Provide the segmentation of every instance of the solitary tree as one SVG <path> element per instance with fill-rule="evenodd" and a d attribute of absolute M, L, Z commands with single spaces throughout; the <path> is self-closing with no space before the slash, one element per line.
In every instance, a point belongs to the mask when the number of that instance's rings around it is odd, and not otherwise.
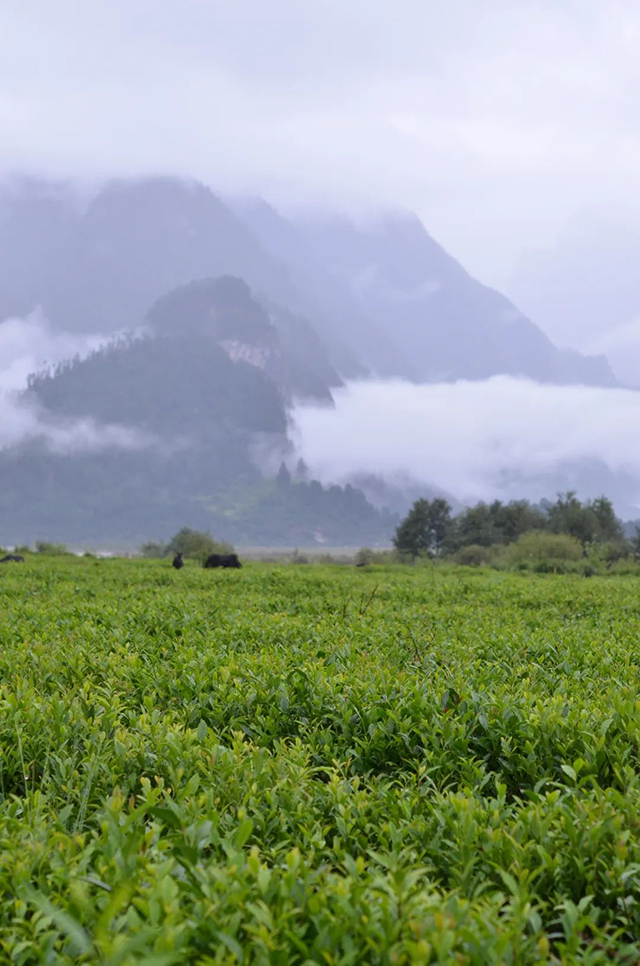
<path fill-rule="evenodd" d="M 614 511 L 613 505 L 608 498 L 604 496 L 600 496 L 589 503 L 589 508 L 597 521 L 598 531 L 597 536 L 600 541 L 620 542 L 624 540 L 624 530 Z"/>
<path fill-rule="evenodd" d="M 399 553 L 408 555 L 415 559 L 422 554 L 440 555 L 452 528 L 451 508 L 446 500 L 438 498 L 431 501 L 424 499 L 417 500 L 403 521 L 399 524 L 394 537 L 394 545 Z"/>

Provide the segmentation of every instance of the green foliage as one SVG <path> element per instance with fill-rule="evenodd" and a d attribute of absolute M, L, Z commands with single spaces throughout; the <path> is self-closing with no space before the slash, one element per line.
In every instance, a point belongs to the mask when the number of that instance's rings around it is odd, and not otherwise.
<path fill-rule="evenodd" d="M 636 963 L 640 957 L 640 802 L 638 684 L 640 617 L 637 579 L 621 577 L 593 579 L 386 566 L 370 573 L 352 568 L 250 566 L 232 573 L 188 568 L 176 575 L 166 562 L 35 557 L 29 565 L 0 574 L 0 729 L 0 947 L 6 963 L 121 966 L 186 964 L 467 963 L 471 966 Z"/>
<path fill-rule="evenodd" d="M 58 543 L 41 540 L 37 540 L 35 546 L 36 552 L 40 554 L 45 554 L 51 556 L 58 556 L 70 553 L 65 543 Z"/>
<path fill-rule="evenodd" d="M 374 553 L 372 549 L 364 547 L 357 551 L 353 562 L 360 567 L 368 566 L 374 563 Z"/>
<path fill-rule="evenodd" d="M 583 556 L 582 547 L 578 539 L 567 534 L 557 534 L 540 531 L 534 531 L 522 535 L 514 544 L 509 546 L 507 553 L 507 559 L 511 564 L 543 567 L 547 565 L 551 570 L 557 563 L 575 562 L 581 560 Z"/>
<path fill-rule="evenodd" d="M 471 545 L 490 546 L 514 542 L 521 534 L 534 530 L 544 529 L 547 524 L 546 516 L 541 510 L 524 501 L 513 501 L 505 505 L 500 501 L 495 501 L 490 504 L 482 502 L 463 511 L 455 520 L 455 527 L 451 542 L 458 547 Z"/>
<path fill-rule="evenodd" d="M 352 486 L 322 486 L 317 480 L 278 487 L 273 480 L 265 480 L 244 453 L 212 427 L 210 442 L 194 450 L 165 453 L 108 451 L 84 456 L 59 458 L 26 450 L 10 457 L 0 453 L 0 472 L 16 485 L 0 487 L 0 516 L 3 520 L 3 542 L 11 544 L 26 531 L 43 533 L 49 540 L 69 535 L 74 544 L 125 542 L 135 545 L 145 543 L 149 534 L 159 534 L 166 538 L 187 520 L 196 530 L 220 533 L 236 545 L 265 546 L 311 546 L 317 543 L 357 547 L 364 543 L 388 545 L 398 517 L 371 505 L 360 490 Z"/>
<path fill-rule="evenodd" d="M 555 503 L 538 508 L 525 501 L 480 503 L 465 510 L 454 519 L 452 531 L 447 539 L 447 546 L 456 562 L 473 565 L 492 564 L 498 567 L 532 567 L 541 571 L 554 570 L 600 572 L 625 559 L 633 552 L 633 547 L 624 537 L 623 527 L 616 517 L 610 500 L 603 496 L 583 504 L 573 492 L 559 495 Z M 544 532 L 551 536 L 570 536 L 582 546 L 579 555 L 575 543 L 568 557 L 562 542 L 546 541 L 540 536 Z M 586 561 L 583 566 L 577 563 L 583 556 Z M 537 537 L 528 537 L 532 533 L 538 533 Z"/>
<path fill-rule="evenodd" d="M 564 533 L 575 537 L 584 545 L 597 542 L 619 542 L 623 540 L 623 531 L 620 523 L 617 519 L 610 500 L 602 496 L 583 505 L 574 492 L 559 495 L 556 502 L 548 510 L 549 528 L 556 533 Z"/>
<path fill-rule="evenodd" d="M 478 566 L 491 564 L 495 560 L 496 556 L 495 552 L 489 547 L 476 544 L 470 544 L 459 549 L 454 556 L 455 562 L 461 565 L 468 566 Z"/>
<path fill-rule="evenodd" d="M 415 502 L 407 515 L 397 528 L 394 538 L 394 545 L 399 554 L 408 556 L 414 559 L 422 555 L 440 555 L 452 530 L 451 508 L 447 501 L 440 498 L 430 500 L 420 499 Z"/>
<path fill-rule="evenodd" d="M 220 435 L 231 428 L 233 437 L 240 439 L 242 431 L 280 433 L 286 432 L 286 415 L 283 401 L 277 388 L 261 369 L 244 361 L 233 362 L 222 348 L 204 335 L 195 335 L 187 339 L 165 337 L 125 339 L 102 348 L 85 359 L 62 363 L 51 372 L 31 377 L 29 388 L 43 406 L 59 416 L 92 417 L 102 423 L 132 426 L 143 432 L 158 434 L 164 438 L 174 434 L 187 433 L 190 439 L 208 436 L 214 428 Z"/>
<path fill-rule="evenodd" d="M 147 559 L 157 559 L 166 556 L 167 548 L 167 544 L 156 541 L 148 541 L 140 546 L 139 551 L 141 556 Z"/>
<path fill-rule="evenodd" d="M 166 546 L 164 556 L 173 555 L 179 552 L 186 558 L 201 560 L 212 553 L 225 554 L 234 552 L 234 547 L 229 543 L 215 540 L 209 533 L 204 533 L 184 526 L 173 536 Z"/>

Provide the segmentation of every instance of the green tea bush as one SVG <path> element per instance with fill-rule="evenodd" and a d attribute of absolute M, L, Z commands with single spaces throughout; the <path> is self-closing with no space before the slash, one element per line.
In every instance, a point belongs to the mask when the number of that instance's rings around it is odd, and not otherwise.
<path fill-rule="evenodd" d="M 3 963 L 169 966 L 173 964 L 450 964 L 637 963 L 640 958 L 640 684 L 640 600 L 635 579 L 608 576 L 589 579 L 453 567 L 293 567 L 250 563 L 241 570 L 172 569 L 169 561 L 41 557 L 32 566 L 5 568 L 0 583 L 0 947 Z"/>

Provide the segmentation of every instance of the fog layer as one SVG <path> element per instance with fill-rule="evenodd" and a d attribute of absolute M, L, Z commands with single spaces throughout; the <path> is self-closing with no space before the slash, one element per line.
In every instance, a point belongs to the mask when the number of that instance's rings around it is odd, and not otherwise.
<path fill-rule="evenodd" d="M 53 453 L 87 452 L 103 450 L 108 448 L 135 449 L 153 445 L 153 439 L 131 428 L 115 425 L 101 425 L 90 419 L 70 420 L 53 419 L 31 400 L 26 399 L 22 393 L 27 387 L 28 378 L 30 374 L 74 356 L 85 356 L 105 342 L 106 337 L 55 330 L 40 313 L 36 312 L 24 319 L 15 318 L 6 320 L 0 325 L 0 449 L 20 443 L 38 441 Z"/>
<path fill-rule="evenodd" d="M 553 497 L 557 489 L 573 485 L 571 466 L 592 466 L 588 484 L 595 492 L 605 487 L 616 500 L 614 478 L 624 478 L 624 495 L 617 494 L 617 506 L 630 515 L 640 503 L 640 394 L 626 390 L 550 386 L 508 377 L 495 377 L 483 382 L 462 382 L 419 386 L 403 382 L 353 382 L 335 393 L 335 409 L 301 405 L 295 411 L 297 443 L 301 455 L 322 480 L 342 480 L 359 473 L 375 473 L 390 478 L 408 477 L 443 489 L 463 501 L 494 498 Z"/>
<path fill-rule="evenodd" d="M 106 338 L 96 334 L 72 333 L 54 329 L 39 312 L 35 312 L 25 319 L 13 318 L 4 320 L 0 326 L 0 391 L 19 390 L 26 388 L 28 375 L 76 356 L 84 357 L 104 343 Z"/>

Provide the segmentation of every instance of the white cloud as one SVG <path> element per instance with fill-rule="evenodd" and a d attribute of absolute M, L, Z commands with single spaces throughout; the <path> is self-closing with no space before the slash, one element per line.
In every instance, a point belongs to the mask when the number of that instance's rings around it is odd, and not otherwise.
<path fill-rule="evenodd" d="M 378 474 L 391 479 L 406 476 L 438 487 L 465 501 L 495 498 L 554 497 L 556 481 L 563 481 L 563 469 L 569 462 L 602 463 L 611 474 L 622 474 L 632 490 L 624 495 L 628 505 L 640 505 L 640 392 L 584 387 L 555 387 L 502 376 L 485 381 L 417 386 L 400 381 L 352 383 L 335 393 L 336 409 L 300 405 L 296 410 L 297 446 L 304 459 L 323 480 L 341 480 L 361 472 Z M 587 480 L 589 486 L 598 485 L 593 476 Z"/>
<path fill-rule="evenodd" d="M 0 323 L 0 450 L 18 443 L 37 441 L 44 444 L 51 453 L 94 452 L 110 448 L 138 449 L 156 444 L 153 438 L 130 427 L 115 425 L 102 425 L 89 418 L 75 419 L 62 419 L 54 417 L 22 394 L 30 374 L 74 356 L 84 357 L 108 339 L 98 335 L 86 335 L 55 330 L 40 313 L 36 312 L 25 319 L 13 318 Z"/>
<path fill-rule="evenodd" d="M 0 394 L 0 450 L 20 443 L 37 442 L 44 445 L 49 452 L 57 455 L 81 452 L 91 453 L 111 449 L 138 450 L 156 445 L 155 438 L 132 427 L 110 424 L 101 424 L 90 418 L 62 419 L 53 417 L 41 408 L 13 393 Z"/>
<path fill-rule="evenodd" d="M 105 343 L 109 337 L 99 335 L 67 332 L 54 329 L 40 312 L 35 312 L 26 318 L 10 318 L 0 322 L 0 392 L 26 388 L 28 376 L 77 355 L 82 358 Z"/>

